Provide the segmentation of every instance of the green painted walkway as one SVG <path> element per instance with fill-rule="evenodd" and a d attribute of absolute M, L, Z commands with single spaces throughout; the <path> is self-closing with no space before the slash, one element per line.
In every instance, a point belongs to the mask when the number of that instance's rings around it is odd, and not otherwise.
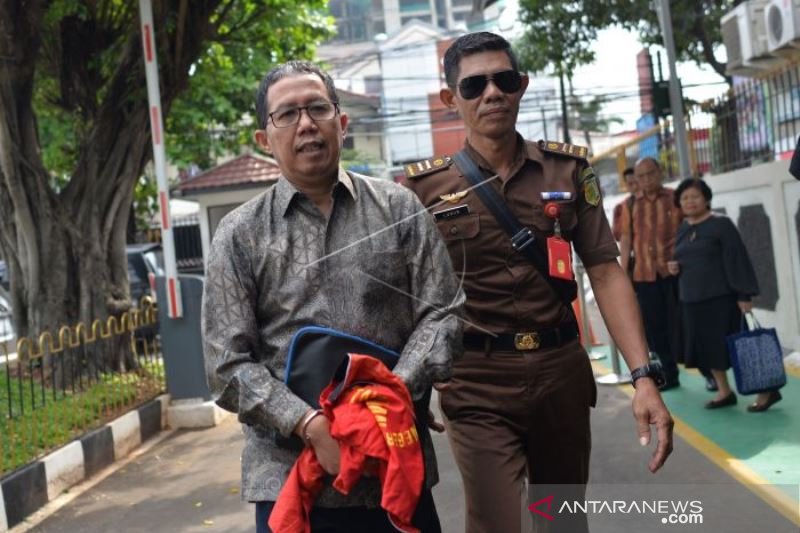
<path fill-rule="evenodd" d="M 725 469 L 729 467 L 732 475 L 739 480 L 751 483 L 769 483 L 789 501 L 794 503 L 794 509 L 800 509 L 800 379 L 796 370 L 789 373 L 787 385 L 781 389 L 782 400 L 763 413 L 750 413 L 746 411 L 747 405 L 755 401 L 756 396 L 738 396 L 738 405 L 714 410 L 704 409 L 705 402 L 713 398 L 715 393 L 706 391 L 704 378 L 695 370 L 680 369 L 681 387 L 664 392 L 662 397 L 676 420 L 676 432 Z M 597 370 L 610 371 L 611 363 L 607 357 L 594 362 Z M 593 353 L 610 353 L 607 345 L 593 348 Z M 733 374 L 730 370 L 728 374 L 732 387 L 734 383 Z M 620 358 L 620 364 L 625 368 L 624 361 Z"/>

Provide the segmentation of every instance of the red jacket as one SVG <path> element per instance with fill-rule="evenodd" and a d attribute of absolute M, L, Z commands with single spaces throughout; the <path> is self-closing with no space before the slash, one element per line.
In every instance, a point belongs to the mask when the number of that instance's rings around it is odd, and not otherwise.
<path fill-rule="evenodd" d="M 362 475 L 365 461 L 369 456 L 378 460 L 378 476 L 382 485 L 381 507 L 387 511 L 390 521 L 401 531 L 418 533 L 411 523 L 422 489 L 424 474 L 424 463 L 414 420 L 414 410 L 410 396 L 403 382 L 374 357 L 351 354 L 344 381 L 331 383 L 321 394 L 320 403 L 325 415 L 330 421 L 331 436 L 340 443 L 340 471 L 333 484 L 334 488 L 346 495 Z M 309 514 L 316 496 L 322 488 L 325 474 L 311 447 L 306 447 L 294 465 L 270 516 L 269 526 L 276 533 L 311 533 Z"/>

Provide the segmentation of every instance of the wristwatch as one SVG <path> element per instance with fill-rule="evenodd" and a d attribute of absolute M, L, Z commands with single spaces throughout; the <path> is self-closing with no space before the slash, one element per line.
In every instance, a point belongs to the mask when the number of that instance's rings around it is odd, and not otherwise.
<path fill-rule="evenodd" d="M 637 368 L 630 372 L 633 385 L 635 386 L 637 380 L 644 377 L 648 377 L 652 379 L 657 387 L 661 387 L 666 383 L 666 379 L 662 367 L 659 363 L 650 363 Z"/>

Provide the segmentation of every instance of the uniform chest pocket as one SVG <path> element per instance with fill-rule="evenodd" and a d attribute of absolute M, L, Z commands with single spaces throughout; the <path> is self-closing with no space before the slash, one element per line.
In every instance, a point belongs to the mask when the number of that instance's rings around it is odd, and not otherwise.
<path fill-rule="evenodd" d="M 481 254 L 479 236 L 481 231 L 480 214 L 475 213 L 453 219 L 437 222 L 437 226 L 444 238 L 455 272 L 464 272 L 472 270 L 468 266 L 468 257 L 477 257 Z"/>
<path fill-rule="evenodd" d="M 571 202 L 567 203 L 559 203 L 559 212 L 558 219 L 561 231 L 565 237 L 570 238 L 578 222 L 576 207 L 574 203 Z M 534 211 L 534 229 L 542 235 L 553 235 L 555 227 L 555 220 L 544 213 L 544 206 L 538 206 Z"/>
<path fill-rule="evenodd" d="M 476 213 L 448 220 L 437 222 L 437 225 L 445 240 L 446 241 L 457 241 L 467 239 L 473 239 L 478 236 L 480 229 L 480 215 Z"/>

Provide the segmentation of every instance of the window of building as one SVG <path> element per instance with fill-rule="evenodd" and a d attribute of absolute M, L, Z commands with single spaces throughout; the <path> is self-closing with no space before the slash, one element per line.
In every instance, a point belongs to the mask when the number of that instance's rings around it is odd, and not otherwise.
<path fill-rule="evenodd" d="M 426 23 L 431 24 L 431 15 L 422 16 L 418 15 L 413 16 L 409 16 L 401 17 L 401 25 L 404 25 L 412 20 L 418 20 Z"/>

